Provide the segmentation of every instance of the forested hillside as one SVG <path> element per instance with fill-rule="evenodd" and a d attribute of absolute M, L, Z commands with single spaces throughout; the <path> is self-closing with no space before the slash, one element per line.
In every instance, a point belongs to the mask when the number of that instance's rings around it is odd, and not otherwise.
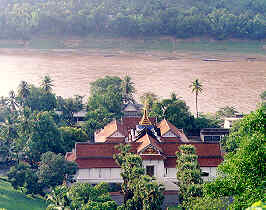
<path fill-rule="evenodd" d="M 217 39 L 236 38 L 261 39 L 266 38 L 266 0 L 0 0 L 0 38 L 21 38 L 26 39 L 33 35 L 47 34 L 52 35 L 58 35 L 62 34 L 71 35 L 87 35 L 92 33 L 113 34 L 123 36 L 170 35 L 182 38 L 200 36 L 209 36 Z"/>

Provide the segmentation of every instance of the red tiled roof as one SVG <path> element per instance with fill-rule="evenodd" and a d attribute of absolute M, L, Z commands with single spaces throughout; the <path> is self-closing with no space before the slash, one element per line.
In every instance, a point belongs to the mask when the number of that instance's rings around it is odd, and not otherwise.
<path fill-rule="evenodd" d="M 136 125 L 138 125 L 142 118 L 140 117 L 123 117 L 121 123 L 125 130 L 127 130 L 136 129 Z M 156 122 L 156 118 L 152 117 L 150 118 L 149 118 L 153 125 L 154 124 L 155 126 Z"/>
<path fill-rule="evenodd" d="M 171 131 L 176 135 L 179 137 L 182 142 L 187 142 L 189 141 L 183 131 L 183 130 L 177 128 L 171 123 L 165 119 L 163 119 L 158 125 L 158 129 L 159 127 L 161 132 L 161 136 L 162 136 L 168 132 Z M 166 138 L 165 140 L 167 140 Z"/>
<path fill-rule="evenodd" d="M 108 140 L 110 142 L 112 139 L 115 142 L 120 142 L 122 141 L 116 138 L 110 139 L 110 138 L 115 132 L 119 132 L 121 135 L 126 136 L 127 134 L 127 132 L 118 120 L 113 120 L 113 121 L 107 124 L 100 132 L 96 133 L 95 137 L 95 141 L 98 142 L 104 142 Z"/>
<path fill-rule="evenodd" d="M 119 152 L 115 147 L 119 143 L 94 143 L 96 144 L 88 143 L 77 143 L 75 148 L 75 152 L 69 153 L 66 154 L 66 159 L 72 161 L 76 161 L 80 168 L 90 168 L 97 167 L 99 168 L 104 167 L 109 168 L 118 167 L 113 159 L 113 155 Z M 131 152 L 136 153 L 140 151 L 150 144 L 154 145 L 157 148 L 163 152 L 163 156 L 154 157 L 158 155 L 142 155 L 142 159 L 165 159 L 165 167 L 175 167 L 176 163 L 176 152 L 179 146 L 187 143 L 165 142 L 161 143 L 146 134 L 146 135 L 139 139 L 140 142 L 134 142 L 130 143 L 131 147 Z M 218 166 L 222 162 L 222 158 L 219 143 L 208 143 L 194 142 L 189 144 L 191 144 L 195 146 L 197 154 L 199 158 L 198 159 L 200 166 L 207 166 L 211 167 Z"/>
<path fill-rule="evenodd" d="M 163 152 L 163 151 L 159 145 L 158 141 L 147 134 L 144 135 L 144 136 L 137 140 L 137 142 L 140 142 L 141 143 L 137 149 L 138 154 L 140 152 L 149 145 L 153 145 L 154 146 L 161 152 Z"/>
<path fill-rule="evenodd" d="M 77 163 L 79 168 L 81 169 L 92 168 L 119 168 L 119 167 L 113 158 L 88 158 L 84 159 L 77 159 L 76 162 Z"/>
<path fill-rule="evenodd" d="M 201 167 L 216 167 L 224 160 L 221 157 L 217 156 L 218 157 L 198 157 L 198 162 Z M 178 158 L 174 157 L 168 157 L 164 162 L 164 166 L 167 168 L 175 168 L 176 166 L 176 159 Z"/>
<path fill-rule="evenodd" d="M 118 149 L 117 151 L 114 147 L 120 144 L 116 143 L 76 143 L 75 152 L 76 150 L 76 158 L 95 157 L 111 157 L 114 155 L 112 154 L 118 153 Z"/>
<path fill-rule="evenodd" d="M 124 143 L 125 142 L 125 138 L 123 137 L 110 137 L 106 138 L 106 141 L 104 142 L 111 143 Z"/>
<path fill-rule="evenodd" d="M 165 154 L 166 154 L 169 156 L 175 156 L 176 151 L 178 151 L 178 147 L 183 144 L 190 144 L 194 146 L 195 146 L 197 155 L 200 156 L 221 156 L 220 144 L 218 143 L 209 143 L 197 142 L 183 143 L 165 142 L 166 143 L 162 143 L 162 148 Z"/>
<path fill-rule="evenodd" d="M 167 159 L 162 155 L 141 155 L 141 158 L 144 160 L 162 160 Z"/>

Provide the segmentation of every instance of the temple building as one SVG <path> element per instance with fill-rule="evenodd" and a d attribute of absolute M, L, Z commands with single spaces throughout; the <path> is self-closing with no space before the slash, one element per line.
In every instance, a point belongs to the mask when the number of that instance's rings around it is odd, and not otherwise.
<path fill-rule="evenodd" d="M 131 151 L 140 155 L 143 161 L 143 166 L 146 170 L 146 174 L 156 177 L 158 179 L 176 182 L 176 154 L 180 145 L 185 144 L 191 144 L 195 146 L 198 157 L 198 161 L 204 174 L 204 180 L 215 178 L 217 166 L 223 161 L 219 142 L 198 142 L 190 141 L 182 130 L 177 128 L 165 119 L 158 123 L 155 118 L 149 118 L 146 107 L 142 117 L 133 112 L 138 112 L 138 106 L 130 105 L 125 107 L 125 112 L 124 117 L 119 120 L 114 120 L 108 124 L 102 129 L 95 133 L 95 143 L 88 142 L 76 143 L 74 150 L 66 154 L 66 159 L 70 161 L 75 161 L 78 165 L 78 171 L 76 175 L 77 182 L 100 183 L 98 182 L 119 183 L 123 181 L 120 175 L 121 170 L 113 158 L 113 154 L 120 152 L 114 148 L 121 143 L 127 143 L 131 145 Z"/>

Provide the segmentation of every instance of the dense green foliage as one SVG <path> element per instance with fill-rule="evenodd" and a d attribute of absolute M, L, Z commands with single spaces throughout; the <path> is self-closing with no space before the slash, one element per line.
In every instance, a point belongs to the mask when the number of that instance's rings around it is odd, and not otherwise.
<path fill-rule="evenodd" d="M 188 202 L 191 198 L 195 197 L 199 197 L 202 196 L 202 185 L 203 181 L 201 177 L 201 172 L 200 167 L 197 160 L 199 158 L 196 154 L 195 147 L 192 145 L 181 145 L 178 152 L 176 152 L 177 159 L 176 163 L 177 173 L 177 177 L 179 189 L 179 200 L 181 204 L 185 207 L 186 207 L 186 202 Z"/>
<path fill-rule="evenodd" d="M 156 210 L 160 210 L 164 199 L 163 190 L 164 192 L 163 186 L 154 181 L 152 177 L 145 175 L 145 171 L 142 165 L 142 160 L 140 156 L 136 154 L 130 153 L 130 145 L 124 145 L 120 144 L 118 148 L 120 151 L 120 153 L 113 156 L 119 166 L 121 167 L 121 177 L 123 178 L 123 182 L 121 186 L 124 197 L 124 203 L 117 209 L 122 210 L 146 210 L 151 209 Z"/>
<path fill-rule="evenodd" d="M 20 189 L 28 194 L 37 194 L 44 195 L 44 188 L 48 189 L 55 186 L 60 185 L 66 180 L 68 181 L 72 181 L 72 176 L 76 173 L 77 169 L 77 163 L 73 162 L 66 161 L 63 156 L 59 154 L 55 154 L 51 152 L 47 152 L 42 155 L 41 160 L 38 167 L 33 167 L 28 164 L 20 163 L 12 167 L 8 173 L 8 179 L 9 181 L 15 189 Z"/>
<path fill-rule="evenodd" d="M 74 174 L 76 173 L 77 169 L 77 164 L 74 162 L 72 162 L 65 160 L 64 156 L 50 152 L 46 152 L 41 156 L 41 160 L 39 164 L 37 174 L 38 178 L 38 182 L 42 184 L 43 186 L 48 188 L 63 184 L 63 181 L 70 181 L 71 183 Z"/>
<path fill-rule="evenodd" d="M 66 125 L 71 126 L 75 125 L 74 113 L 76 113 L 82 110 L 83 108 L 83 102 L 82 104 L 83 97 L 76 94 L 74 98 L 69 98 L 65 99 L 60 96 L 57 97 L 57 110 L 61 112 L 62 113 L 60 117 L 64 122 Z"/>
<path fill-rule="evenodd" d="M 85 35 L 92 33 L 109 33 L 127 36 L 150 35 L 171 35 L 179 37 L 187 37 L 207 35 L 213 36 L 214 38 L 221 39 L 234 37 L 241 38 L 262 39 L 266 37 L 266 16 L 266 4 L 265 0 L 191 0 L 93 0 L 89 1 L 85 0 L 40 0 L 36 1 L 30 0 L 2 0 L 0 6 L 0 29 L 2 38 L 11 37 L 17 37 L 27 39 L 32 34 L 54 34 Z"/>
<path fill-rule="evenodd" d="M 88 137 L 84 130 L 80 129 L 82 128 L 68 127 L 60 127 L 59 130 L 61 132 L 63 140 L 62 145 L 63 143 L 64 151 L 70 151 L 75 147 L 75 143 L 78 142 L 84 142 L 88 141 L 89 138 Z"/>
<path fill-rule="evenodd" d="M 265 126 L 265 107 L 260 107 L 259 109 L 246 116 L 240 123 L 237 128 L 230 134 L 228 140 L 225 145 L 228 152 L 225 156 L 224 162 L 219 166 L 220 176 L 213 182 L 205 185 L 205 194 L 211 197 L 218 198 L 232 196 L 233 198 L 233 202 L 229 207 L 233 209 L 242 209 L 246 208 L 256 201 L 265 199 L 265 162 L 266 164 L 265 156 L 266 133 Z"/>
<path fill-rule="evenodd" d="M 88 210 L 94 209 L 97 210 L 117 210 L 117 205 L 115 201 L 112 201 L 110 195 L 108 191 L 108 185 L 103 183 L 93 186 L 87 183 L 77 183 L 69 187 L 62 185 L 58 186 L 53 189 L 51 193 L 47 196 L 47 200 L 51 203 L 47 208 L 47 210 L 63 209 Z"/>
<path fill-rule="evenodd" d="M 204 197 L 199 197 L 191 199 L 189 199 L 186 203 L 186 209 L 190 209 L 205 210 L 215 210 L 228 209 L 229 201 L 228 199 L 214 198 L 213 198 L 209 196 L 202 196 Z"/>
<path fill-rule="evenodd" d="M 86 118 L 87 120 L 84 126 L 83 126 L 91 140 L 95 139 L 94 138 L 94 130 L 102 128 L 109 122 L 116 118 L 117 119 L 121 118 L 122 114 L 122 104 L 134 101 L 133 95 L 135 91 L 133 84 L 129 76 L 125 76 L 122 81 L 119 77 L 113 76 L 106 76 L 103 78 L 97 79 L 96 81 L 91 83 L 90 94 L 87 105 L 87 110 L 88 110 Z"/>
<path fill-rule="evenodd" d="M 173 93 L 172 93 L 170 98 L 159 100 L 157 98 L 154 94 L 149 93 L 147 96 L 147 102 L 150 107 L 150 116 L 156 117 L 158 121 L 166 119 L 176 126 L 177 128 L 184 129 L 185 133 L 191 136 L 195 135 L 199 135 L 200 129 L 205 128 L 213 128 L 218 127 L 219 120 L 214 117 L 200 114 L 198 118 L 194 118 L 185 102 L 179 98 Z"/>

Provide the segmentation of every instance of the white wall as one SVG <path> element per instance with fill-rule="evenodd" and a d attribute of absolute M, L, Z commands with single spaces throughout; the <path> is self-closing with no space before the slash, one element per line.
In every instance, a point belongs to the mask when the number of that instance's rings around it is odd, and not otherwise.
<path fill-rule="evenodd" d="M 78 172 L 77 177 L 77 181 L 82 182 L 96 183 L 101 182 L 113 182 L 117 183 L 118 182 L 122 182 L 122 178 L 120 176 L 121 169 L 119 168 L 92 168 L 88 169 L 79 169 Z"/>
<path fill-rule="evenodd" d="M 216 179 L 217 173 L 217 167 L 201 167 L 202 172 L 206 172 L 210 175 L 208 177 L 206 176 L 207 177 L 202 177 L 204 181 L 213 180 L 215 177 Z M 165 171 L 165 177 L 168 178 L 172 179 L 176 179 L 176 177 L 177 169 L 175 168 L 166 168 Z"/>
<path fill-rule="evenodd" d="M 202 177 L 204 181 L 210 181 L 217 177 L 217 167 L 201 167 L 202 172 L 206 172 L 210 174 L 209 175 L 208 177 L 206 176 L 207 177 Z"/>
<path fill-rule="evenodd" d="M 177 169 L 175 168 L 165 168 L 165 177 L 170 178 L 176 178 Z"/>
<path fill-rule="evenodd" d="M 123 182 L 123 181 L 120 175 L 122 169 L 118 168 L 91 168 L 89 169 L 79 169 L 76 176 L 75 177 L 79 183 L 80 182 L 97 183 L 101 182 L 118 183 Z M 158 178 L 166 178 L 173 181 L 176 181 L 176 172 L 177 172 L 176 168 L 164 168 L 164 164 L 162 160 L 144 160 L 143 163 L 143 167 L 146 168 L 146 166 L 154 166 L 154 176 Z M 207 177 L 202 177 L 204 181 L 206 181 L 213 180 L 217 175 L 217 167 L 201 167 L 202 172 L 206 172 L 210 175 Z"/>
<path fill-rule="evenodd" d="M 154 166 L 154 176 L 159 178 L 164 177 L 164 164 L 163 160 L 143 160 L 142 165 L 143 163 L 143 168 L 147 169 L 146 168 L 146 166 Z"/>

